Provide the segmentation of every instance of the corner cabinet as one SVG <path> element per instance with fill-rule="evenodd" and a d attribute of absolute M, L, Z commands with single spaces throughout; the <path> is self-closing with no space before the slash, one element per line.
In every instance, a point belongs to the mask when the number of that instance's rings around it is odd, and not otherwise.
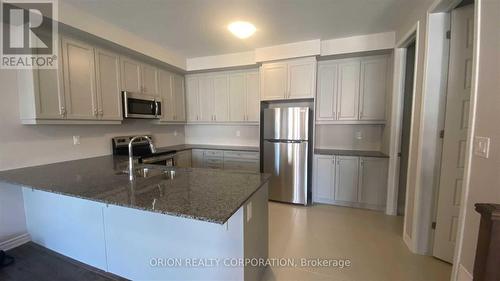
<path fill-rule="evenodd" d="M 316 113 L 316 123 L 333 124 L 384 124 L 386 117 L 387 76 L 388 55 L 376 56 L 344 59 L 325 61 L 320 62 L 318 66 L 318 71 Z"/>
<path fill-rule="evenodd" d="M 182 123 L 186 121 L 185 108 L 185 101 L 184 80 L 183 76 L 176 74 L 163 70 L 158 70 L 158 88 L 159 94 L 162 100 L 162 118 L 159 122 L 174 123 Z"/>
<path fill-rule="evenodd" d="M 388 162 L 386 158 L 347 156 L 319 155 L 314 155 L 313 188 L 313 202 L 362 208 L 377 210 L 384 210 L 386 205 L 387 173 Z"/>
<path fill-rule="evenodd" d="M 252 70 L 246 70 L 244 71 L 234 71 L 198 74 L 190 75 L 186 76 L 186 95 L 187 123 L 193 123 L 213 124 L 254 123 L 258 122 L 260 114 L 259 83 L 258 71 Z"/>
<path fill-rule="evenodd" d="M 295 99 L 314 98 L 316 90 L 316 69 L 317 65 L 315 57 L 308 57 L 306 58 L 296 59 L 270 63 L 263 63 L 260 69 L 261 83 L 261 100 L 278 100 Z"/>

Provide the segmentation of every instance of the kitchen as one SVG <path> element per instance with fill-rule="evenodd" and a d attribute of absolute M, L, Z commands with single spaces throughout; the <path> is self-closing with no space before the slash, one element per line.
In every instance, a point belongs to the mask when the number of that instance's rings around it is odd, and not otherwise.
<path fill-rule="evenodd" d="M 105 278 L 124 278 L 134 280 L 287 280 L 295 278 L 306 280 L 346 277 L 350 280 L 364 280 L 376 271 L 378 280 L 397 279 L 398 273 L 378 272 L 378 262 L 371 260 L 380 249 L 368 242 L 371 237 L 390 248 L 388 260 L 406 259 L 410 267 L 429 269 L 424 275 L 429 281 L 449 278 L 451 266 L 429 256 L 422 259 L 403 244 L 403 222 L 407 217 L 395 216 L 400 208 L 408 210 L 414 202 L 399 202 L 394 172 L 399 173 L 394 128 L 401 118 L 395 112 L 397 56 L 395 52 L 397 19 L 392 17 L 375 28 L 368 28 L 369 22 L 377 19 L 377 13 L 365 12 L 366 20 L 336 33 L 321 28 L 321 36 L 293 36 L 293 31 L 283 31 L 283 40 L 269 40 L 262 24 L 228 20 L 217 32 L 224 40 L 204 46 L 186 40 L 183 47 L 189 55 L 180 54 L 149 32 L 141 35 L 136 31 L 149 23 L 141 22 L 135 28 L 113 12 L 113 1 L 97 3 L 68 0 L 59 2 L 55 44 L 58 50 L 57 68 L 37 68 L 1 71 L 2 98 L 0 180 L 0 248 L 16 259 L 13 266 L 30 266 L 15 250 L 31 247 L 40 253 L 59 255 Z M 305 269 L 268 266 L 272 258 L 328 258 L 328 269 L 324 270 L 307 259 Z M 268 261 L 258 265 L 212 263 L 208 265 L 197 261 L 219 261 L 224 259 Z M 191 12 L 184 3 L 153 3 L 147 10 L 154 14 L 155 8 L 178 7 L 186 13 Z M 387 17 L 393 6 L 381 2 L 368 4 Z M 354 9 L 358 4 L 340 4 L 333 1 L 327 5 L 330 12 L 339 5 Z M 317 3 L 310 7 L 325 20 L 328 16 Z M 139 5 L 130 1 L 119 10 L 130 16 L 131 6 Z M 169 258 L 180 258 L 180 264 L 165 266 Z M 357 241 L 345 241 L 345 248 L 337 242 L 352 235 Z M 173 21 L 154 16 L 152 22 Z M 404 277 L 412 279 L 417 273 L 410 271 Z M 344 269 L 331 264 L 351 264 Z M 312 34 L 312 25 L 303 29 Z"/>

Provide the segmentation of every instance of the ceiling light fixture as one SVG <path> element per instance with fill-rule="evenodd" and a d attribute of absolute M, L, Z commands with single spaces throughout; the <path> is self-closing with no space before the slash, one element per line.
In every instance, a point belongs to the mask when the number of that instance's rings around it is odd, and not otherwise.
<path fill-rule="evenodd" d="M 248 22 L 242 21 L 236 21 L 228 25 L 228 30 L 232 33 L 237 37 L 241 39 L 245 39 L 251 36 L 255 33 L 256 29 L 254 25 Z"/>

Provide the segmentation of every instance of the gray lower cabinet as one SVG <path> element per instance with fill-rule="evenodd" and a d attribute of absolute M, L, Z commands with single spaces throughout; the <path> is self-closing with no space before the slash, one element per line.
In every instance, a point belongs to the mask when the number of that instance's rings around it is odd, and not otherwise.
<path fill-rule="evenodd" d="M 192 161 L 191 166 L 194 168 L 200 168 L 219 169 L 241 171 L 259 172 L 259 152 L 243 151 L 227 151 L 221 150 L 199 149 L 193 149 L 191 157 Z"/>
<path fill-rule="evenodd" d="M 175 166 L 177 167 L 184 168 L 188 168 L 192 166 L 192 151 L 190 150 L 187 150 L 183 151 L 177 152 L 174 158 Z"/>
<path fill-rule="evenodd" d="M 313 185 L 313 202 L 364 208 L 378 210 L 384 210 L 386 202 L 387 176 L 387 159 L 383 158 L 369 157 L 345 156 L 321 155 L 314 155 L 314 162 Z"/>

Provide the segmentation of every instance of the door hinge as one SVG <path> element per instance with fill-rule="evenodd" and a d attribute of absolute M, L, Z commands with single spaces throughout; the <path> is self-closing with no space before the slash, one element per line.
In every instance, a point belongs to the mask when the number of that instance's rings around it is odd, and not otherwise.
<path fill-rule="evenodd" d="M 441 130 L 440 133 L 439 137 L 442 139 L 444 138 L 444 130 Z"/>
<path fill-rule="evenodd" d="M 432 222 L 431 228 L 434 229 L 436 229 L 436 222 Z"/>
<path fill-rule="evenodd" d="M 446 39 L 450 39 L 451 37 L 451 30 L 448 30 L 446 33 Z"/>

